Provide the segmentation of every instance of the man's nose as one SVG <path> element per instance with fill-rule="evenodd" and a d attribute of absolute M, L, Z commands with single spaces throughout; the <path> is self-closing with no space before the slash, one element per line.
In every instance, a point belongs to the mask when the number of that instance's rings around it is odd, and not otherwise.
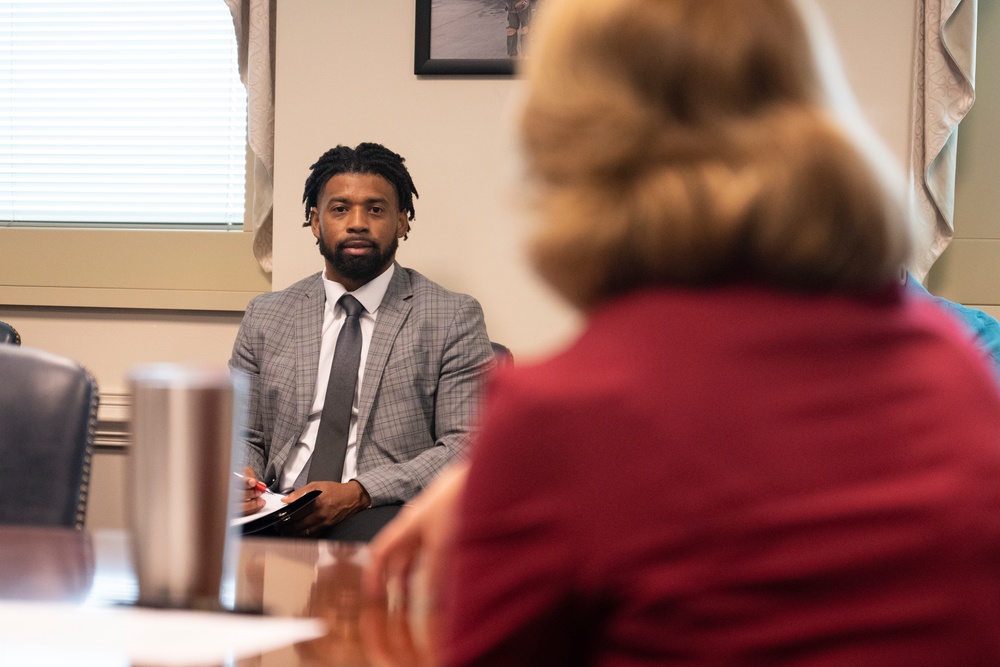
<path fill-rule="evenodd" d="M 370 225 L 367 212 L 363 210 L 356 210 L 351 212 L 348 221 L 348 230 L 353 231 L 363 231 L 368 229 Z"/>

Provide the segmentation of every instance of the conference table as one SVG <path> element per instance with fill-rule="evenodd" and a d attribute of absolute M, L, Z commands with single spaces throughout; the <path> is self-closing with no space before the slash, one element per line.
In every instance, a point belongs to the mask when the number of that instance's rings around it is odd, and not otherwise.
<path fill-rule="evenodd" d="M 365 544 L 279 538 L 244 537 L 232 540 L 231 573 L 223 590 L 223 600 L 242 612 L 217 612 L 209 617 L 248 618 L 255 616 L 264 623 L 286 619 L 316 619 L 320 622 L 296 620 L 289 623 L 307 623 L 316 629 L 310 639 L 248 655 L 235 650 L 234 657 L 210 664 L 226 667 L 346 667 L 428 667 L 433 664 L 433 615 L 380 599 L 368 599 L 361 587 L 361 572 L 369 556 Z M 129 536 L 125 531 L 105 530 L 89 531 L 0 525 L 0 605 L 8 614 L 53 609 L 72 614 L 89 610 L 136 610 L 137 586 L 131 562 Z M 62 664 L 125 667 L 156 667 L 156 661 L 130 662 L 81 651 L 81 658 L 63 662 L 44 655 L 41 661 L 32 658 L 31 665 Z M 0 635 L 0 664 L 16 664 L 7 659 L 20 639 Z"/>

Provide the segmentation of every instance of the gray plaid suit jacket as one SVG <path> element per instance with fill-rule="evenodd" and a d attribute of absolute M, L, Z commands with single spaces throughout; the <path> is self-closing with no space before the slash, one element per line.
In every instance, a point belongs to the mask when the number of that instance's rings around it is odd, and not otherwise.
<path fill-rule="evenodd" d="M 470 296 L 450 292 L 418 273 L 397 265 L 377 315 L 359 397 L 359 443 L 357 480 L 366 488 L 374 506 L 407 501 L 423 489 L 450 460 L 461 455 L 477 417 L 484 374 L 495 364 L 480 304 Z M 268 486 L 275 482 L 291 450 L 305 428 L 314 395 L 321 343 L 325 296 L 321 275 L 317 273 L 283 290 L 255 297 L 248 305 L 234 345 L 229 367 L 246 373 L 250 378 L 246 462 Z"/>

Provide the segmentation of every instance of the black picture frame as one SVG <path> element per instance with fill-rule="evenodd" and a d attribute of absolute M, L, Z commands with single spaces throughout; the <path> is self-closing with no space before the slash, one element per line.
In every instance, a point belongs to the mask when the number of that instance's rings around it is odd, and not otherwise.
<path fill-rule="evenodd" d="M 515 71 L 514 62 L 509 57 L 482 59 L 431 59 L 431 42 L 433 38 L 431 27 L 431 10 L 432 0 L 416 0 L 415 44 L 414 55 L 414 75 L 483 75 L 512 76 Z"/>

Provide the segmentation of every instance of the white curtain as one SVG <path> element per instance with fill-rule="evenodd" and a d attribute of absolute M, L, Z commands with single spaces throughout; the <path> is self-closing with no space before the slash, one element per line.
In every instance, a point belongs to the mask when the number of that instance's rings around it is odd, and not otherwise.
<path fill-rule="evenodd" d="M 954 229 L 954 190 L 958 125 L 968 112 L 975 100 L 975 72 L 977 0 L 917 0 L 917 25 L 914 82 L 914 133 L 911 159 L 915 212 L 924 225 L 924 234 L 916 249 L 912 271 L 921 281 L 951 240 Z"/>
<path fill-rule="evenodd" d="M 254 253 L 263 270 L 270 272 L 272 268 L 272 213 L 274 130 L 274 53 L 276 0 L 225 0 L 232 14 L 238 46 L 240 78 L 248 90 L 248 141 L 252 157 L 253 183 L 254 194 L 251 219 L 254 236 Z"/>

